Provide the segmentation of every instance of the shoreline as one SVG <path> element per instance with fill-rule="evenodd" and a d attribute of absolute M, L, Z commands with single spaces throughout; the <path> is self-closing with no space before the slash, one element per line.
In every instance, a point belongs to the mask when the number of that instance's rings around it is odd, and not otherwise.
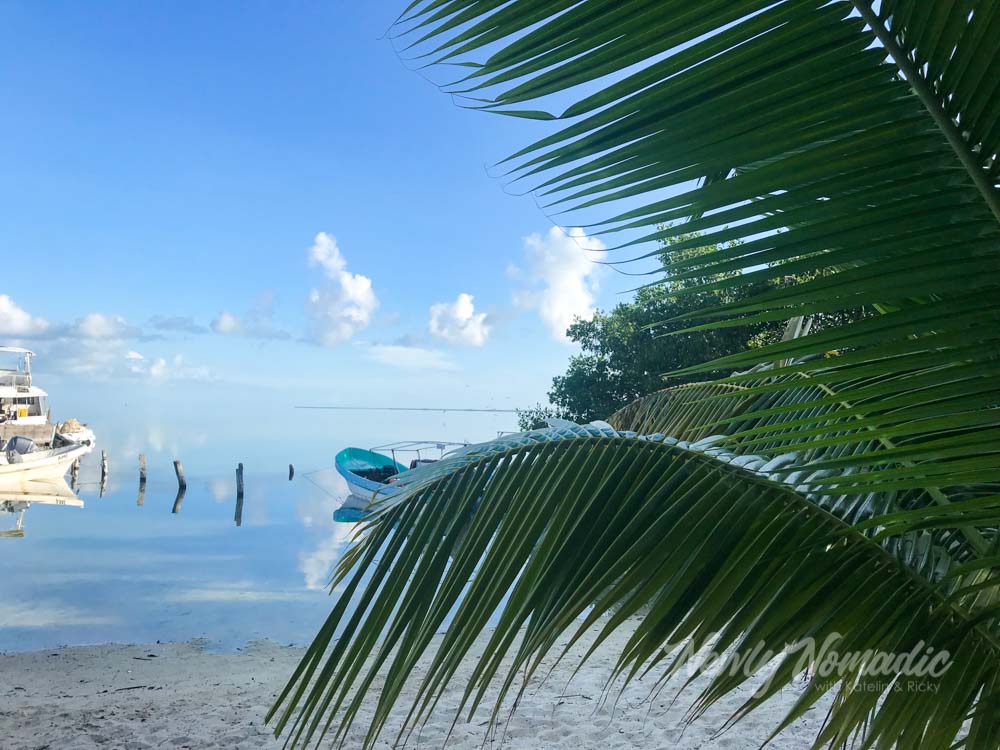
<path fill-rule="evenodd" d="M 79 646 L 0 655 L 0 738 L 8 750 L 74 750 L 88 748 L 282 748 L 262 721 L 305 649 L 255 640 L 234 653 L 208 652 L 200 642 L 162 644 Z M 599 699 L 618 644 L 628 638 L 627 626 L 590 659 L 566 687 L 574 662 L 571 654 L 543 684 L 533 681 L 515 712 L 486 739 L 491 694 L 470 722 L 464 714 L 447 737 L 470 667 L 484 650 L 488 633 L 481 636 L 427 723 L 413 732 L 406 748 L 489 748 L 569 750 L 647 748 L 757 750 L 800 694 L 799 689 L 789 687 L 720 737 L 715 732 L 752 692 L 750 685 L 726 697 L 693 723 L 683 725 L 684 712 L 696 695 L 698 681 L 675 702 L 671 701 L 684 678 L 677 678 L 653 700 L 647 700 L 655 673 L 602 704 Z M 825 714 L 825 701 L 776 738 L 769 747 L 790 750 L 811 746 Z M 393 714 L 376 747 L 390 749 L 406 712 Z M 372 707 L 366 704 L 344 747 L 358 747 Z M 412 695 L 416 685 L 411 680 L 402 698 Z"/>

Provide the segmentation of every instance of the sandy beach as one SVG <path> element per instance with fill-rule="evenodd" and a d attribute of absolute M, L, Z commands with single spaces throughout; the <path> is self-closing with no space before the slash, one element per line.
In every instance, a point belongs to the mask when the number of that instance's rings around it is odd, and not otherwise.
<path fill-rule="evenodd" d="M 12 750 L 81 750 L 85 748 L 275 748 L 282 747 L 262 721 L 269 705 L 302 654 L 302 649 L 255 641 L 236 653 L 210 653 L 196 643 L 86 646 L 0 655 L 0 746 Z M 786 689 L 761 710 L 720 736 L 717 730 L 751 690 L 732 695 L 691 725 L 684 726 L 685 697 L 671 705 L 672 687 L 648 701 L 650 679 L 629 686 L 616 703 L 599 704 L 600 693 L 616 643 L 596 655 L 567 686 L 570 668 L 561 664 L 543 684 L 532 684 L 511 720 L 486 740 L 486 748 L 555 748 L 559 750 L 655 748 L 751 750 L 758 748 L 797 696 L 797 689 Z M 487 731 L 485 710 L 470 722 L 460 721 L 445 742 L 461 690 L 461 681 L 455 681 L 431 719 L 409 739 L 407 748 L 482 748 Z M 814 709 L 775 740 L 770 747 L 785 749 L 808 747 L 823 718 L 825 705 Z M 386 730 L 378 747 L 390 748 L 403 716 Z M 359 724 L 346 746 L 358 747 L 362 732 Z M 481 638 L 468 664 L 482 652 L 485 640 Z M 628 636 L 621 630 L 615 641 Z"/>

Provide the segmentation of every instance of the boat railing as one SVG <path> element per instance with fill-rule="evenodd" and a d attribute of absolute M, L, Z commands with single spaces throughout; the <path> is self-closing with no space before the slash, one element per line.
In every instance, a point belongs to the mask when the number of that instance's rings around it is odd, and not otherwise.
<path fill-rule="evenodd" d="M 426 458 L 424 454 L 430 451 L 437 451 L 437 458 L 443 457 L 449 449 L 456 449 L 470 444 L 466 442 L 460 442 L 425 440 L 408 440 L 381 445 L 370 448 L 374 452 L 390 453 L 393 461 L 397 461 L 396 453 L 403 453 L 416 454 L 417 461 Z"/>

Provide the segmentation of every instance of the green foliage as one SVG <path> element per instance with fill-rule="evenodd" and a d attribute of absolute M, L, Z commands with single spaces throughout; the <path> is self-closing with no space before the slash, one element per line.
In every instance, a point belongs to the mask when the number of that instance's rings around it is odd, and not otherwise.
<path fill-rule="evenodd" d="M 699 308 L 698 296 L 674 297 L 666 286 L 656 286 L 640 289 L 632 302 L 618 304 L 609 314 L 599 311 L 589 320 L 577 320 L 567 329 L 568 337 L 582 346 L 582 353 L 571 357 L 566 374 L 554 377 L 549 400 L 572 420 L 583 423 L 605 418 L 632 400 L 664 387 L 663 373 L 700 364 L 710 359 L 742 351 L 752 337 L 780 332 L 780 324 L 775 323 L 691 333 L 677 333 L 685 327 L 682 323 L 663 323 Z M 712 373 L 699 372 L 676 378 L 675 382 L 693 382 L 712 378 Z"/>
<path fill-rule="evenodd" d="M 704 308 L 748 299 L 764 290 L 797 283 L 804 280 L 790 275 L 763 283 L 720 290 L 680 292 L 697 288 L 721 279 L 734 277 L 738 272 L 729 273 L 671 281 L 669 275 L 663 283 L 639 288 L 633 300 L 619 304 L 609 312 L 598 311 L 588 320 L 577 319 L 567 330 L 568 338 L 581 345 L 581 353 L 571 357 L 566 373 L 555 377 L 548 397 L 553 407 L 551 416 L 561 416 L 582 423 L 605 418 L 631 401 L 665 387 L 664 373 L 697 366 L 705 362 L 780 340 L 784 321 L 772 321 L 686 333 L 687 322 L 671 322 Z M 835 326 L 863 316 L 861 309 L 812 317 L 812 331 Z M 670 384 L 704 381 L 725 373 L 699 371 L 667 379 Z M 692 260 L 716 251 L 714 245 L 682 251 L 681 257 Z M 694 239 L 698 235 L 682 235 L 664 242 L 664 259 L 668 260 L 671 246 Z M 544 419 L 520 422 L 522 430 L 544 426 Z"/>
<path fill-rule="evenodd" d="M 894 0 L 580 0 L 414 0 L 397 23 L 395 38 L 412 42 L 406 53 L 459 78 L 444 88 L 474 108 L 550 123 L 538 139 L 503 162 L 509 177 L 604 240 L 617 257 L 666 255 L 664 270 L 682 295 L 710 295 L 676 321 L 706 332 L 826 315 L 837 325 L 686 367 L 677 377 L 731 372 L 715 382 L 659 391 L 610 417 L 617 427 L 666 434 L 647 439 L 589 428 L 547 430 L 483 445 L 413 475 L 400 493 L 378 504 L 376 517 L 336 573 L 345 590 L 276 707 L 293 743 L 349 729 L 369 688 L 385 674 L 366 744 L 372 747 L 403 684 L 446 616 L 455 614 L 409 716 L 424 718 L 496 608 L 506 601 L 488 650 L 467 687 L 465 706 L 475 706 L 494 677 L 509 694 L 523 670 L 531 674 L 582 614 L 610 633 L 634 613 L 640 621 L 609 677 L 636 678 L 646 667 L 675 658 L 677 645 L 721 631 L 724 646 L 787 645 L 836 630 L 853 652 L 874 648 L 897 653 L 920 641 L 949 652 L 953 667 L 922 690 L 853 691 L 852 680 L 812 681 L 777 731 L 832 691 L 835 699 L 814 747 L 932 750 L 1000 748 L 1000 99 L 1000 3 Z M 743 682 L 721 676 L 695 700 L 696 714 Z M 796 677 L 787 663 L 770 686 L 777 691 Z M 754 697 L 731 718 L 736 722 L 760 704 Z M 839 318 L 861 307 L 878 315 Z"/>

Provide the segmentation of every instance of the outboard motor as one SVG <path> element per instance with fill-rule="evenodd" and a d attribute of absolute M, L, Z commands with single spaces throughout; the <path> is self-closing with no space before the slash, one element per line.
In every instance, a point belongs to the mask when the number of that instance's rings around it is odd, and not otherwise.
<path fill-rule="evenodd" d="M 8 454 L 14 453 L 22 455 L 34 452 L 36 448 L 34 441 L 29 438 L 22 436 L 13 436 L 7 443 L 4 449 Z"/>

